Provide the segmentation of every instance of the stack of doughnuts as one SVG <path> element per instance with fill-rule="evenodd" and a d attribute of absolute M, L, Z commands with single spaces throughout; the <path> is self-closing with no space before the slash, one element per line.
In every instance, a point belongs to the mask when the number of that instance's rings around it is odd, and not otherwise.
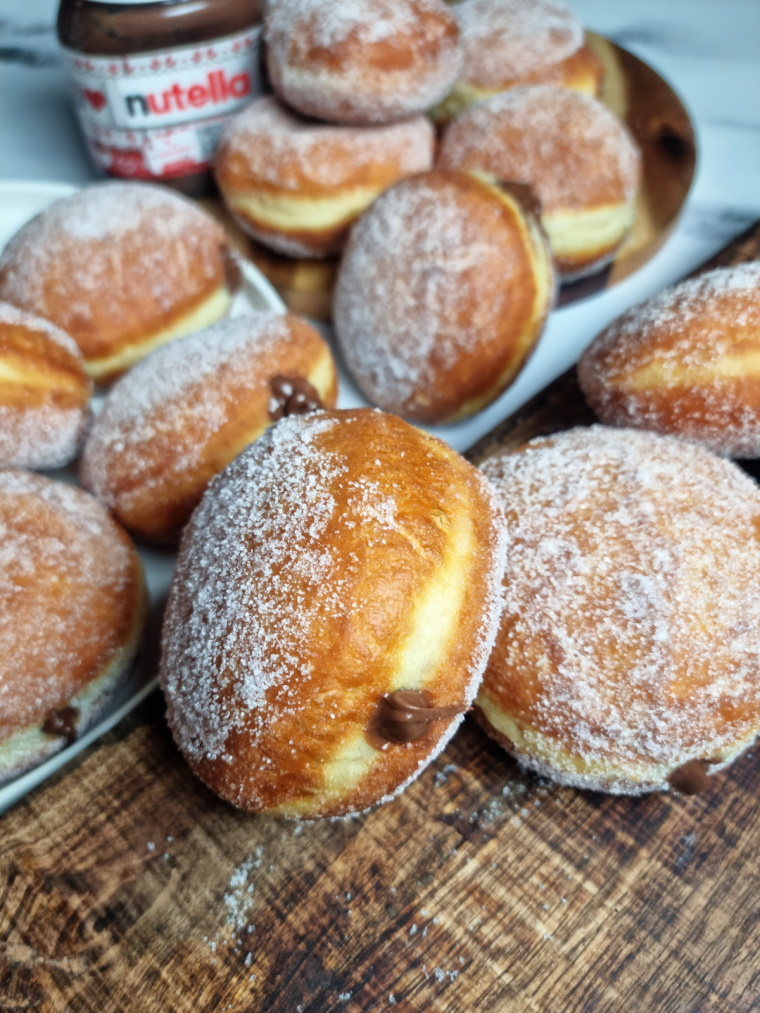
<path fill-rule="evenodd" d="M 216 157 L 216 177 L 222 197 L 243 231 L 278 253 L 321 258 L 341 251 L 351 225 L 385 188 L 405 176 L 432 168 L 434 132 L 423 113 L 446 94 L 459 68 L 458 30 L 454 19 L 443 0 L 278 0 L 266 13 L 264 29 L 269 76 L 275 95 L 259 99 L 230 122 Z"/>

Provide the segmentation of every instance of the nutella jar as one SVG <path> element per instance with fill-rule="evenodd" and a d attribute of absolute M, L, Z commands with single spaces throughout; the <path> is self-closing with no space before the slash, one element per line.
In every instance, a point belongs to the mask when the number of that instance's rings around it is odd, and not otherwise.
<path fill-rule="evenodd" d="M 261 92 L 260 48 L 260 0 L 123 0 L 119 3 L 61 0 L 58 16 L 58 33 L 73 85 L 77 115 L 94 164 L 109 176 L 157 181 L 192 194 L 204 193 L 211 185 L 210 168 L 226 119 Z"/>

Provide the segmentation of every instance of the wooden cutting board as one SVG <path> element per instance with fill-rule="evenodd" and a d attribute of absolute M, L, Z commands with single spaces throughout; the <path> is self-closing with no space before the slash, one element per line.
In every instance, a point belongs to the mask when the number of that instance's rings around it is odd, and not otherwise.
<path fill-rule="evenodd" d="M 561 788 L 525 774 L 468 720 L 444 754 L 398 800 L 364 817 L 336 822 L 297 824 L 244 814 L 219 801 L 191 775 L 172 744 L 164 722 L 162 698 L 157 693 L 119 726 L 0 820 L 0 1011 L 276 1011 L 280 1013 L 387 1010 L 468 1011 L 731 1013 L 760 1009 L 760 804 L 760 762 L 748 753 L 703 795 L 618 798 Z M 536 434 L 590 419 L 569 373 L 474 448 L 478 457 L 496 440 L 514 445 Z M 736 263 L 760 256 L 760 224 L 721 255 L 720 263 Z"/>

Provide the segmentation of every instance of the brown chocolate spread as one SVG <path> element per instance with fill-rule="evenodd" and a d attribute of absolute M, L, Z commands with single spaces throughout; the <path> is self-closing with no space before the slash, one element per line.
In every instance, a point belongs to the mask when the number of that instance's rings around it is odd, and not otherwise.
<path fill-rule="evenodd" d="M 542 210 L 541 202 L 535 192 L 530 185 L 515 181 L 509 181 L 499 180 L 497 184 L 498 188 L 509 194 L 520 204 L 524 211 L 530 212 L 537 218 L 541 216 Z"/>
<path fill-rule="evenodd" d="M 277 375 L 270 380 L 270 396 L 268 404 L 268 410 L 270 419 L 275 422 L 284 417 L 306 414 L 323 407 L 320 397 L 316 389 L 304 377 Z"/>
<path fill-rule="evenodd" d="M 464 705 L 458 705 L 438 707 L 432 706 L 429 695 L 423 690 L 398 690 L 384 696 L 379 702 L 366 730 L 366 738 L 375 748 L 382 749 L 389 743 L 407 743 L 415 741 L 424 736 L 432 722 L 453 718 L 469 709 Z"/>
<path fill-rule="evenodd" d="M 42 731 L 48 735 L 64 737 L 70 745 L 76 740 L 78 732 L 77 726 L 80 714 L 78 708 L 67 706 L 62 708 L 49 711 L 42 726 Z"/>
<path fill-rule="evenodd" d="M 696 795 L 709 789 L 711 785 L 711 780 L 707 773 L 709 761 L 701 759 L 691 759 L 674 770 L 667 779 L 671 787 L 680 793 L 686 795 Z"/>
<path fill-rule="evenodd" d="M 233 294 L 239 290 L 242 284 L 243 279 L 242 270 L 235 254 L 226 246 L 222 246 L 220 250 L 223 266 L 226 287 L 229 292 Z"/>

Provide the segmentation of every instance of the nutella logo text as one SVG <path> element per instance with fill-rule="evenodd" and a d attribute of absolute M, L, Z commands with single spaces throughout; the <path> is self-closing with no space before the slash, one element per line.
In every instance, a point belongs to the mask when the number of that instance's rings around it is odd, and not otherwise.
<path fill-rule="evenodd" d="M 197 110 L 224 111 L 231 103 L 235 105 L 252 95 L 251 76 L 246 72 L 228 76 L 224 69 L 209 71 L 203 80 L 186 83 L 176 81 L 168 87 L 162 82 L 164 86 L 160 91 L 138 92 L 122 96 L 125 116 L 131 124 L 136 125 L 150 118 L 160 118 L 166 122 L 177 122 Z"/>

